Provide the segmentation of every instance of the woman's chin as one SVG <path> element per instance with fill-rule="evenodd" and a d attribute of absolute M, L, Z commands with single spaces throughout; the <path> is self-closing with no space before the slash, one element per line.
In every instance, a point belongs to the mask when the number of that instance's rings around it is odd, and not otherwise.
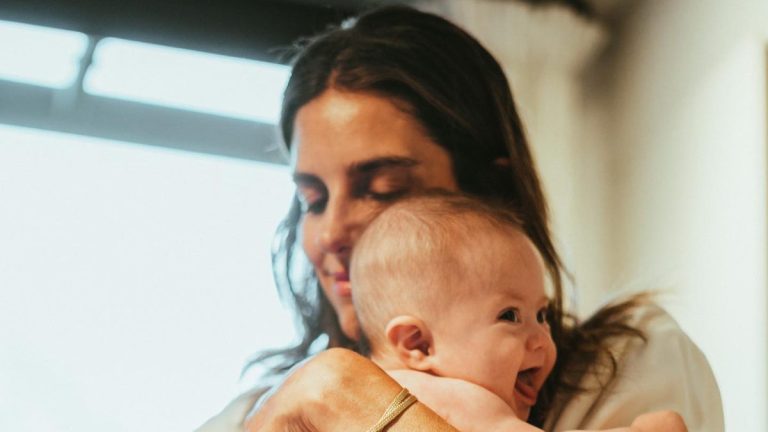
<path fill-rule="evenodd" d="M 358 321 L 353 309 L 352 307 L 350 311 L 339 311 L 339 316 L 340 326 L 342 331 L 346 337 L 354 341 L 358 341 L 360 336 L 360 331 Z"/>

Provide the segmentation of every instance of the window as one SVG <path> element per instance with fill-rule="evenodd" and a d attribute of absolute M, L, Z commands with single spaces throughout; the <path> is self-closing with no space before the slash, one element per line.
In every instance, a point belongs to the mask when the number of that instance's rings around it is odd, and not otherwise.
<path fill-rule="evenodd" d="M 269 252 L 273 230 L 286 210 L 293 190 L 286 167 L 256 162 L 0 125 L 0 353 L 0 430 L 155 431 L 192 430 L 238 393 L 238 375 L 247 357 L 259 348 L 284 344 L 293 339 L 291 319 L 279 305 L 271 277 Z"/>
<path fill-rule="evenodd" d="M 155 104 L 274 124 L 278 122 L 282 92 L 290 74 L 287 66 L 154 45 L 112 38 L 106 38 L 98 43 L 94 53 L 93 63 L 84 82 L 85 91 L 92 94 Z"/>
<path fill-rule="evenodd" d="M 0 55 L 0 79 L 21 82 L 34 85 L 58 88 L 66 88 L 73 84 L 78 73 L 80 60 L 85 51 L 88 41 L 86 35 L 80 33 L 29 25 L 6 21 L 0 21 Z"/>

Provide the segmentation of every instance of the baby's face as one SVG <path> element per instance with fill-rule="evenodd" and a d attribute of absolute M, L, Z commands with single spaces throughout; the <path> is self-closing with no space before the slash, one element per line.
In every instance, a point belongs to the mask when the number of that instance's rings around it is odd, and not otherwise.
<path fill-rule="evenodd" d="M 556 351 L 546 319 L 548 301 L 544 286 L 544 271 L 541 258 L 532 243 L 522 233 L 512 235 L 481 235 L 467 251 L 466 270 L 451 283 L 451 292 L 463 292 L 460 296 L 449 299 L 443 313 L 429 325 L 434 339 L 435 368 L 433 372 L 441 376 L 463 379 L 482 386 L 498 395 L 514 410 L 520 419 L 527 419 L 542 386 L 555 364 Z"/>

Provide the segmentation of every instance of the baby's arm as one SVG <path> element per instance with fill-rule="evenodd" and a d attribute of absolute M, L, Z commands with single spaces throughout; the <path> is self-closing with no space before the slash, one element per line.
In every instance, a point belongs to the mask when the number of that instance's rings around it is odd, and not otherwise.
<path fill-rule="evenodd" d="M 513 410 L 499 397 L 490 391 L 478 385 L 463 380 L 436 376 L 421 372 L 410 370 L 390 370 L 386 372 L 418 398 L 423 403 L 457 429 L 463 432 L 481 432 L 493 431 L 516 432 L 541 432 L 541 430 L 517 418 Z"/>
<path fill-rule="evenodd" d="M 487 431 L 522 432 L 543 432 L 543 431 L 517 418 L 513 410 L 499 397 L 485 388 L 463 380 L 436 376 L 412 370 L 390 370 L 386 372 L 401 385 L 407 388 L 423 403 L 461 432 Z M 674 411 L 660 411 L 642 415 L 636 418 L 630 427 L 601 430 L 605 432 L 688 432 L 681 416 Z M 590 432 L 588 431 L 568 431 L 572 432 Z"/>

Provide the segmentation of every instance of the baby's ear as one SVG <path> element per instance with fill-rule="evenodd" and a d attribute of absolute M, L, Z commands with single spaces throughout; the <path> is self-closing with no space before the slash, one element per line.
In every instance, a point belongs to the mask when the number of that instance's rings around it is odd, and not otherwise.
<path fill-rule="evenodd" d="M 402 363 L 410 369 L 421 371 L 431 371 L 433 364 L 434 346 L 432 336 L 430 331 L 426 324 L 421 320 L 412 316 L 407 315 L 394 317 L 388 324 L 385 331 L 386 338 Z"/>

